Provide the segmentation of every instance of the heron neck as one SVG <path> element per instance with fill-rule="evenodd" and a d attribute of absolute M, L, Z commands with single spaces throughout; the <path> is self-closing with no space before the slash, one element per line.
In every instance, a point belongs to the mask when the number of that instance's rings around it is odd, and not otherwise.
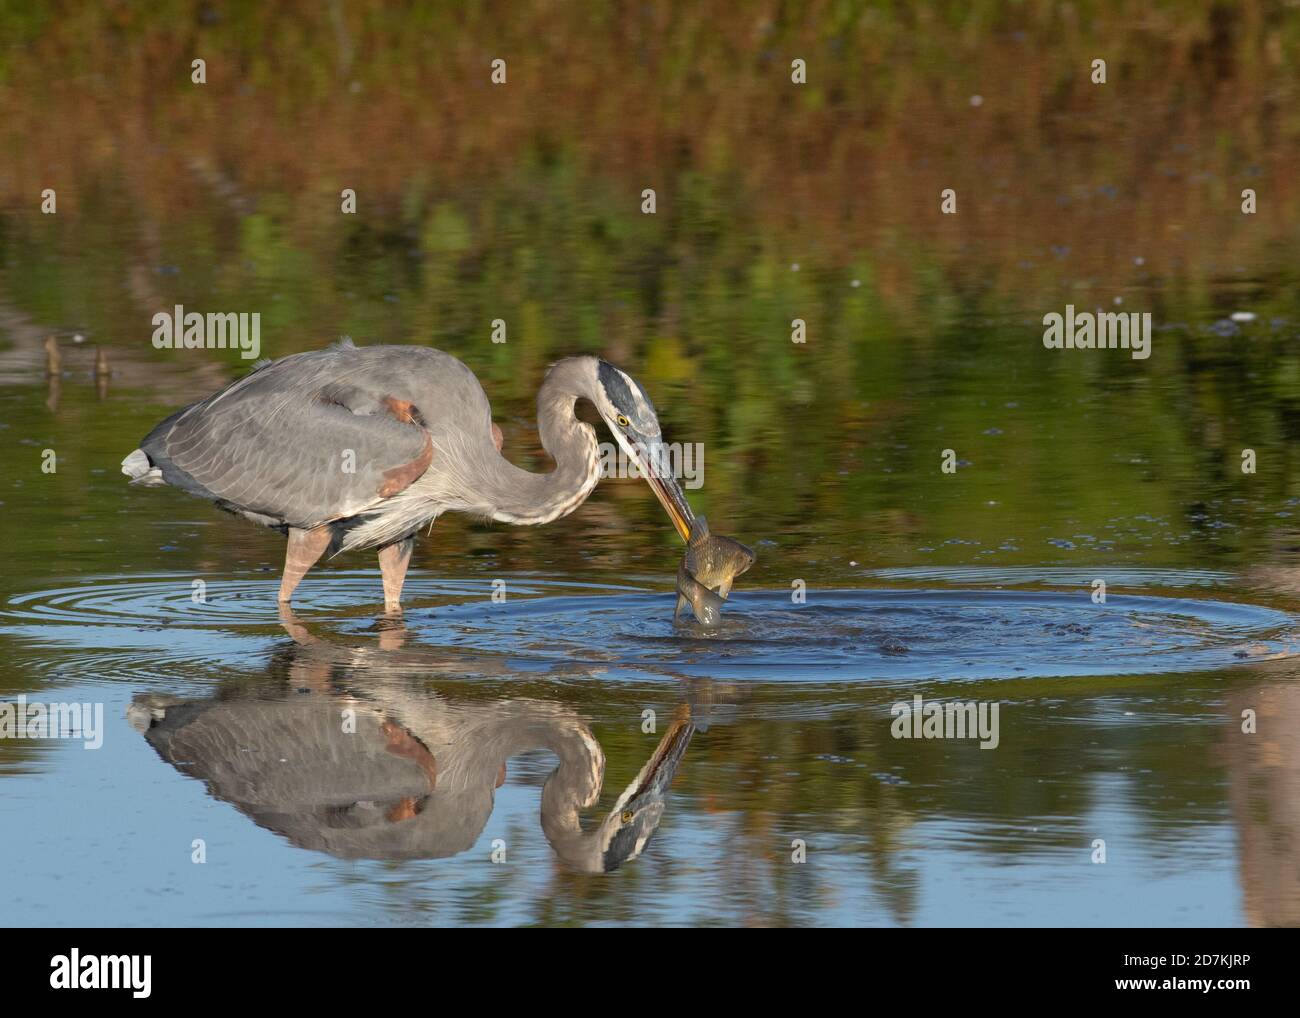
<path fill-rule="evenodd" d="M 535 474 L 515 467 L 502 457 L 503 473 L 497 488 L 493 517 L 499 521 L 525 525 L 546 523 L 570 513 L 584 502 L 599 480 L 600 468 L 598 445 L 594 429 L 577 418 L 574 410 L 577 399 L 585 395 L 585 379 L 578 359 L 559 362 L 548 374 L 538 394 L 538 431 L 542 447 L 555 462 L 555 468 L 549 473 Z"/>

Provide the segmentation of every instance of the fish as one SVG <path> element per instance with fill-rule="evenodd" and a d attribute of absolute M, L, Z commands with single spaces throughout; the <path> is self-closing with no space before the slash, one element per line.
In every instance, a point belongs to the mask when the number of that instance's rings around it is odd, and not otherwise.
<path fill-rule="evenodd" d="M 697 621 L 706 626 L 716 626 L 720 620 L 723 601 L 727 598 L 735 578 L 749 569 L 756 560 L 756 555 L 750 548 L 731 538 L 712 534 L 704 516 L 696 516 L 692 522 L 688 544 L 677 571 L 677 588 L 678 596 L 674 619 L 679 618 L 684 607 L 689 603 Z"/>

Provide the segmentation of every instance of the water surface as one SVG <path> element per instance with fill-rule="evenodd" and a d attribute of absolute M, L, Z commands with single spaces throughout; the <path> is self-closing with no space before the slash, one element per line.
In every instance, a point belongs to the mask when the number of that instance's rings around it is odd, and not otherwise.
<path fill-rule="evenodd" d="M 580 5 L 479 15 L 335 5 L 0 15 L 0 464 L 0 701 L 103 704 L 103 746 L 0 738 L 0 922 L 56 925 L 833 924 L 1295 925 L 1300 922 L 1300 508 L 1300 284 L 1296 22 L 1196 2 L 1141 16 L 1060 8 L 856 10 L 765 19 L 705 5 L 652 25 L 649 10 L 615 29 Z M 574 515 L 538 530 L 443 519 L 418 541 L 402 624 L 384 619 L 374 558 L 350 555 L 314 570 L 285 619 L 274 602 L 283 541 L 176 492 L 129 489 L 117 465 L 159 419 L 249 369 L 234 352 L 154 350 L 151 318 L 174 307 L 262 314 L 262 355 L 277 357 L 337 340 L 430 344 L 458 355 L 482 378 L 513 462 L 543 470 L 532 399 L 550 361 L 595 352 L 631 371 L 653 395 L 669 439 L 705 449 L 694 509 L 759 552 L 714 632 L 671 622 L 679 542 L 643 483 L 609 480 Z M 1070 305 L 1153 314 L 1152 357 L 1043 348 L 1042 317 Z M 896 706 L 922 701 L 998 706 L 998 741 L 895 738 Z M 493 91 L 479 71 L 498 46 L 511 53 L 510 88 Z M 201 89 L 177 60 L 198 45 L 214 72 Z M 1099 51 L 1111 54 L 1112 83 L 1094 87 L 1082 70 Z M 809 87 L 790 91 L 790 56 L 809 58 Z M 48 380 L 42 344 L 53 335 L 64 363 Z M 59 213 L 42 216 L 34 195 L 57 188 Z M 340 214 L 340 188 L 358 190 L 358 214 Z M 937 211 L 944 187 L 957 189 L 959 214 Z M 1240 212 L 1245 187 L 1259 191 L 1260 214 Z"/>

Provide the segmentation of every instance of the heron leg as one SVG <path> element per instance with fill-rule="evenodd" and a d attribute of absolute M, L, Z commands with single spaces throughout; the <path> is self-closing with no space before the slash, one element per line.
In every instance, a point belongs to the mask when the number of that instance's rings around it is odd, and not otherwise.
<path fill-rule="evenodd" d="M 282 603 L 288 603 L 301 580 L 328 548 L 332 536 L 329 526 L 319 526 L 308 530 L 290 527 L 288 531 L 288 542 L 284 570 L 278 600 Z"/>
<path fill-rule="evenodd" d="M 378 554 L 383 582 L 386 612 L 397 613 L 401 611 L 400 600 L 401 593 L 414 544 L 414 535 L 380 548 Z"/>

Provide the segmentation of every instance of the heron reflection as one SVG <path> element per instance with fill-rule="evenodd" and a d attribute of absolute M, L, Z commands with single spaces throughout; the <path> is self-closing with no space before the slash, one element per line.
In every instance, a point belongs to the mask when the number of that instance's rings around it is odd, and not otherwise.
<path fill-rule="evenodd" d="M 697 727 L 689 704 L 679 706 L 641 771 L 597 822 L 584 824 L 582 813 L 599 803 L 604 782 L 606 755 L 586 722 L 566 704 L 526 697 L 479 701 L 457 699 L 426 689 L 412 678 L 449 669 L 447 653 L 404 646 L 404 630 L 387 626 L 378 647 L 343 647 L 313 638 L 292 618 L 285 623 L 297 641 L 275 661 L 272 687 L 231 686 L 212 698 L 185 700 L 151 694 L 137 696 L 128 710 L 132 723 L 166 762 L 205 783 L 209 793 L 295 845 L 346 859 L 394 860 L 449 857 L 472 848 L 486 825 L 510 758 L 528 750 L 548 750 L 559 762 L 543 783 L 540 822 L 546 839 L 566 866 L 584 872 L 609 872 L 640 854 L 662 820 L 668 789 Z"/>

